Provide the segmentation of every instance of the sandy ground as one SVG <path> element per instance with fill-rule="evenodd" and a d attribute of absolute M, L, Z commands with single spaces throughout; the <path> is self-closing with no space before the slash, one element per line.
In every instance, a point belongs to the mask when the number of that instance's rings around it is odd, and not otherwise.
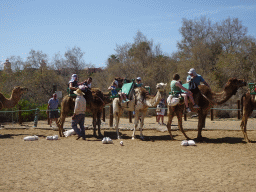
<path fill-rule="evenodd" d="M 86 122 L 90 129 L 86 130 L 87 140 L 76 140 L 76 135 L 53 141 L 46 140 L 47 136 L 59 134 L 50 128 L 46 121 L 39 121 L 37 127 L 33 129 L 33 122 L 25 123 L 21 126 L 14 124 L 4 124 L 0 132 L 1 163 L 0 191 L 191 191 L 256 191 L 256 143 L 256 131 L 253 118 L 249 120 L 248 131 L 249 138 L 254 142 L 250 144 L 245 144 L 239 125 L 241 120 L 221 120 L 211 121 L 207 118 L 206 127 L 203 132 L 204 142 L 198 143 L 194 146 L 181 146 L 181 141 L 185 139 L 181 132 L 177 130 L 177 122 L 175 117 L 172 128 L 175 141 L 171 140 L 165 126 L 157 125 L 154 117 L 145 119 L 145 128 L 143 132 L 146 137 L 145 141 L 131 139 L 133 125 L 128 123 L 128 119 L 121 118 L 121 124 L 124 146 L 121 146 L 116 138 L 114 130 L 108 126 L 108 120 L 102 124 L 102 132 L 113 139 L 114 144 L 102 144 L 101 139 L 92 138 L 91 119 L 87 117 Z M 197 119 L 189 119 L 184 124 L 188 136 L 196 138 Z M 23 138 L 30 135 L 40 136 L 38 141 L 24 141 Z M 65 124 L 66 129 L 70 128 L 70 117 Z M 138 139 L 139 130 L 136 134 Z"/>

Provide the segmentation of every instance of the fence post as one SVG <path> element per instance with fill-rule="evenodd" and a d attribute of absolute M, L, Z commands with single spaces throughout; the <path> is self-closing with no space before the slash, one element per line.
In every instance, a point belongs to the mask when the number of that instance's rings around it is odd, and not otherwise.
<path fill-rule="evenodd" d="M 240 104 L 240 100 L 237 100 L 238 112 L 237 116 L 239 120 L 241 118 L 240 109 L 241 111 Z"/>
<path fill-rule="evenodd" d="M 41 111 L 37 108 L 35 113 L 34 126 L 35 127 L 37 127 L 38 119 L 39 111 Z"/>
<path fill-rule="evenodd" d="M 113 127 L 113 105 L 111 104 L 109 108 L 110 109 L 110 113 L 109 126 L 112 127 Z"/>
<path fill-rule="evenodd" d="M 18 110 L 19 110 L 18 115 L 18 119 L 20 126 L 22 124 L 22 120 L 21 111 L 21 107 L 22 106 L 18 105 Z"/>
<path fill-rule="evenodd" d="M 105 106 L 102 110 L 103 116 L 102 115 L 102 119 L 105 123 Z"/>
<path fill-rule="evenodd" d="M 214 112 L 212 108 L 210 111 L 211 119 L 212 122 L 214 118 Z"/>

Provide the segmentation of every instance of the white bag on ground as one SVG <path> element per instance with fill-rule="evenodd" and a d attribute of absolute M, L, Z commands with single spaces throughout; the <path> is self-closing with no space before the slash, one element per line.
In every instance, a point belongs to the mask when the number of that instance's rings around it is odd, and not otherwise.
<path fill-rule="evenodd" d="M 46 140 L 58 140 L 58 135 L 53 135 L 55 136 L 48 136 L 47 135 Z"/>
<path fill-rule="evenodd" d="M 73 135 L 75 135 L 77 133 L 73 130 L 75 129 L 72 129 L 68 130 L 63 133 L 65 136 L 66 137 Z"/>
<path fill-rule="evenodd" d="M 34 136 L 30 136 L 24 137 L 24 141 L 31 141 L 38 140 L 39 137 L 35 135 Z"/>
<path fill-rule="evenodd" d="M 103 144 L 113 144 L 113 142 L 111 138 L 109 137 L 104 137 L 102 141 Z"/>
<path fill-rule="evenodd" d="M 182 146 L 195 146 L 195 144 L 196 146 L 195 141 L 191 140 L 186 141 L 188 140 L 183 140 L 181 143 Z"/>

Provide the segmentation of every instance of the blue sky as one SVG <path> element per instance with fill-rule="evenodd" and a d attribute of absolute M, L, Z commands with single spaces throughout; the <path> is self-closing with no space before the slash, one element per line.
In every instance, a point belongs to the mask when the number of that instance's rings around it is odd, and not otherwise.
<path fill-rule="evenodd" d="M 155 44 L 160 44 L 162 51 L 166 54 L 171 54 L 177 50 L 176 43 L 182 39 L 179 30 L 182 24 L 182 18 L 193 19 L 205 16 L 213 22 L 235 17 L 242 21 L 242 24 L 248 28 L 248 34 L 252 35 L 256 38 L 256 27 L 255 23 L 256 13 L 256 0 L 173 0 L 96 0 L 92 1 L 80 0 L 0 0 L 1 21 L 0 26 L 0 63 L 5 62 L 5 59 L 13 55 L 18 56 L 26 60 L 27 55 L 31 49 L 42 52 L 47 54 L 50 62 L 55 53 L 60 53 L 63 57 L 66 50 L 75 46 L 80 47 L 84 53 L 84 59 L 87 64 L 91 64 L 97 67 L 104 67 L 108 58 L 111 54 L 115 54 L 116 45 L 123 45 L 126 43 L 132 43 L 138 30 L 150 40 L 153 40 Z"/>

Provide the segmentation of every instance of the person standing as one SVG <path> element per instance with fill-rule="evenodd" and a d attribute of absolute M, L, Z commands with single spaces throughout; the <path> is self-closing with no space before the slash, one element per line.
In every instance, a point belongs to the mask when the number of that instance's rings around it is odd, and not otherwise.
<path fill-rule="evenodd" d="M 52 98 L 49 99 L 47 109 L 49 112 L 50 123 L 50 127 L 52 127 L 52 119 L 55 119 L 56 125 L 57 123 L 57 119 L 59 118 L 58 107 L 59 102 L 57 98 L 57 94 L 55 93 L 54 93 Z"/>
<path fill-rule="evenodd" d="M 79 89 L 73 92 L 77 95 L 75 102 L 74 115 L 73 113 L 72 120 L 72 128 L 77 134 L 78 135 L 77 140 L 81 138 L 81 136 L 83 140 L 87 139 L 85 137 L 85 132 L 84 123 L 86 107 L 86 101 L 84 97 L 83 98 L 84 93 Z M 80 129 L 77 126 L 79 123 Z"/>
<path fill-rule="evenodd" d="M 161 99 L 161 100 L 157 106 L 156 113 L 157 111 L 157 121 L 159 125 L 167 125 L 165 124 L 164 123 L 165 108 L 165 103 L 164 99 Z M 162 123 L 160 123 L 160 118 L 161 120 Z"/>

